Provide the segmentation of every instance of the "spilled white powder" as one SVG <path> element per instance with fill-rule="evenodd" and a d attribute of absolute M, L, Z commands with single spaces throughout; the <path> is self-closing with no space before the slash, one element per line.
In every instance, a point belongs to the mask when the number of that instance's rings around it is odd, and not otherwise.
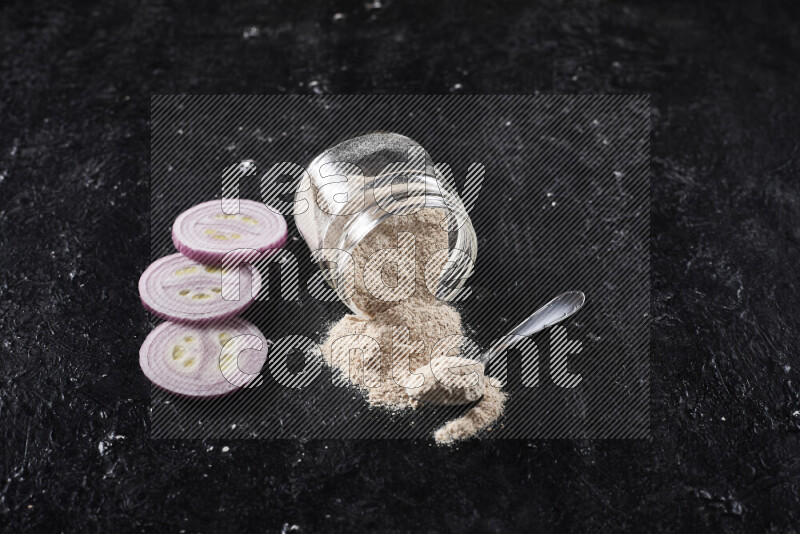
<path fill-rule="evenodd" d="M 458 418 L 448 422 L 434 433 L 434 439 L 439 444 L 451 444 L 456 441 L 466 439 L 473 436 L 483 429 L 491 429 L 490 426 L 502 415 L 507 395 L 501 391 L 499 381 L 493 378 L 487 377 L 484 389 L 484 395 L 479 402 L 462 416 Z"/>
<path fill-rule="evenodd" d="M 421 402 L 446 405 L 460 405 L 472 403 L 480 399 L 484 394 L 484 365 L 480 362 L 472 359 L 448 356 L 433 356 L 429 365 L 424 365 L 414 372 L 422 375 L 424 379 L 421 385 L 415 384 L 406 388 L 408 394 Z"/>
<path fill-rule="evenodd" d="M 442 340 L 436 351 L 437 356 L 452 356 L 460 347 L 458 341 L 447 337 L 463 335 L 460 313 L 450 305 L 435 299 L 425 280 L 426 264 L 436 251 L 448 248 L 448 235 L 441 225 L 445 212 L 435 209 L 423 209 L 414 214 L 390 217 L 363 239 L 353 252 L 356 278 L 353 302 L 371 319 L 363 319 L 355 315 L 347 315 L 331 327 L 321 348 L 326 363 L 341 371 L 343 378 L 361 390 L 370 404 L 391 410 L 418 409 L 423 403 L 408 394 L 407 386 L 415 396 L 430 401 L 444 400 L 452 403 L 468 403 L 481 399 L 463 415 L 447 423 L 434 433 L 436 443 L 447 444 L 469 438 L 490 425 L 502 414 L 506 396 L 499 388 L 499 383 L 483 376 L 483 366 L 475 362 L 465 367 L 465 362 L 453 357 L 437 359 L 431 369 L 431 351 Z M 401 279 L 396 268 L 390 263 L 379 273 L 384 286 L 395 287 L 400 294 L 410 294 L 404 300 L 392 302 L 373 297 L 364 278 L 365 266 L 376 252 L 398 246 L 398 236 L 408 232 L 415 237 L 414 277 Z M 475 381 L 448 383 L 447 376 L 472 373 Z M 441 272 L 445 259 L 441 254 L 427 269 L 429 273 Z M 426 378 L 425 383 L 420 385 L 420 374 Z M 457 389 L 457 385 L 468 385 L 462 389 Z"/>

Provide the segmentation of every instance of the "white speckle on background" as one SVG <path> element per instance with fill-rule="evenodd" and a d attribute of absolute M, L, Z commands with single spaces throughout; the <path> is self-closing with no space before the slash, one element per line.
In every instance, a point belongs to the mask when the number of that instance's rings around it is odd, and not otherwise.
<path fill-rule="evenodd" d="M 320 82 L 316 80 L 311 80 L 313 81 L 309 82 L 308 86 L 312 91 L 315 94 L 323 94 L 324 92 L 323 88 L 320 83 Z"/>

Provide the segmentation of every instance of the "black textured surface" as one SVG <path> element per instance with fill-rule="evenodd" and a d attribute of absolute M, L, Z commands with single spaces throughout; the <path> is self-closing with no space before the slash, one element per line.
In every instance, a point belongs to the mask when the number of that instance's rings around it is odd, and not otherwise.
<path fill-rule="evenodd" d="M 289 3 L 152 2 L 111 5 L 16 1 L 0 6 L 2 41 L 0 92 L 0 332 L 2 339 L 0 398 L 0 526 L 9 531 L 220 530 L 314 531 L 358 526 L 371 529 L 473 530 L 631 530 L 712 528 L 730 531 L 792 530 L 798 522 L 800 395 L 798 391 L 797 331 L 800 200 L 797 138 L 800 41 L 797 3 L 651 3 L 543 2 L 536 7 L 458 4 L 433 8 L 422 3 L 321 4 L 300 9 Z M 151 93 L 299 93 L 330 92 L 652 92 L 652 338 L 651 439 L 641 441 L 473 442 L 445 451 L 424 442 L 160 442 L 147 439 L 149 388 L 134 357 L 151 321 L 137 303 L 135 283 L 148 258 L 148 113 Z"/>

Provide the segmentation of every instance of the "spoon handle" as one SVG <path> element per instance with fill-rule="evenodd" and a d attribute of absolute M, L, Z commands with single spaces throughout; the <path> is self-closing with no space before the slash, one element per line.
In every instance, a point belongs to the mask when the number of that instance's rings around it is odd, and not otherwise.
<path fill-rule="evenodd" d="M 567 318 L 579 310 L 585 302 L 585 295 L 579 291 L 562 293 L 540 308 L 505 336 L 484 355 L 483 360 L 488 361 L 492 355 L 498 355 L 524 337 L 529 336 L 553 325 Z"/>

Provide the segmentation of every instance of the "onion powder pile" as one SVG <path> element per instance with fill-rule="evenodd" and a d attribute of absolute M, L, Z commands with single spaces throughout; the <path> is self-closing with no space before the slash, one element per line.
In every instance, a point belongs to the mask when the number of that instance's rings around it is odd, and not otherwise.
<path fill-rule="evenodd" d="M 483 365 L 471 367 L 481 384 L 467 384 L 467 388 L 458 391 L 432 376 L 431 365 L 432 350 L 442 340 L 435 356 L 447 357 L 459 350 L 458 338 L 448 338 L 463 335 L 460 313 L 453 307 L 438 300 L 428 288 L 438 286 L 438 280 L 425 280 L 426 264 L 432 256 L 442 260 L 427 266 L 427 271 L 441 273 L 446 258 L 434 252 L 448 249 L 448 232 L 442 228 L 444 211 L 427 208 L 413 214 L 392 216 L 383 222 L 360 242 L 353 252 L 356 274 L 355 291 L 352 300 L 370 319 L 348 314 L 330 328 L 321 349 L 325 362 L 342 373 L 342 378 L 362 391 L 370 404 L 391 410 L 416 409 L 425 404 L 410 395 L 406 388 L 415 394 L 420 374 L 427 377 L 422 398 L 436 400 L 449 399 L 451 404 L 465 404 L 480 399 L 464 415 L 447 423 L 435 432 L 434 437 L 438 444 L 448 444 L 471 437 L 489 426 L 502 415 L 506 396 L 500 389 L 500 383 L 483 377 Z M 415 277 L 411 280 L 401 280 L 397 270 L 389 260 L 379 275 L 386 286 L 394 287 L 402 294 L 411 293 L 399 302 L 373 297 L 364 278 L 365 266 L 371 257 L 380 250 L 398 247 L 398 236 L 412 234 L 415 241 Z M 407 335 L 399 338 L 392 354 L 395 327 L 406 327 Z M 375 341 L 365 343 L 364 338 L 354 336 L 367 336 Z M 413 283 L 413 289 L 400 286 Z M 443 362 L 435 362 L 434 367 L 441 366 Z"/>

